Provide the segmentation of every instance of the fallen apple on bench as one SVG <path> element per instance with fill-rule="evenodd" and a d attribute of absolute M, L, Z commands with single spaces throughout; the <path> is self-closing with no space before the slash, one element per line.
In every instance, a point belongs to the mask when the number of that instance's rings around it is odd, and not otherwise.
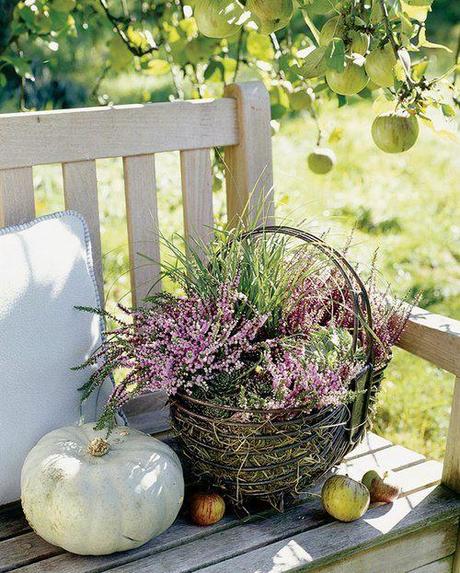
<path fill-rule="evenodd" d="M 360 483 L 346 475 L 335 475 L 327 479 L 321 490 L 321 499 L 323 507 L 328 514 L 340 521 L 349 522 L 357 520 L 364 515 L 371 503 L 393 503 L 401 493 L 401 488 L 393 472 L 389 471 L 382 473 L 373 469 L 365 472 Z"/>
<path fill-rule="evenodd" d="M 397 499 L 401 492 L 401 488 L 397 481 L 395 474 L 390 471 L 386 471 L 381 475 L 377 470 L 370 470 L 365 473 L 362 479 L 362 483 L 368 488 L 370 495 L 371 503 L 375 503 L 379 502 L 384 503 L 392 503 Z"/>

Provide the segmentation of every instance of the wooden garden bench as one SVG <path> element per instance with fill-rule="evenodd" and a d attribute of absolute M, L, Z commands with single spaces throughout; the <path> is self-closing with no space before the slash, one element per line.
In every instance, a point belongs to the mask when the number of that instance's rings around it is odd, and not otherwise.
<path fill-rule="evenodd" d="M 391 573 L 414 571 L 421 573 L 460 572 L 460 551 L 457 544 L 460 510 L 460 383 L 460 322 L 415 308 L 400 345 L 404 349 L 457 376 L 444 466 L 371 433 L 344 462 L 348 473 L 359 476 L 372 465 L 397 470 L 405 489 L 400 499 L 391 506 L 373 507 L 362 520 L 349 524 L 333 521 L 321 511 L 318 498 L 312 496 L 283 514 L 269 512 L 241 520 L 228 516 L 214 526 L 200 529 L 180 517 L 172 528 L 147 544 L 130 552 L 95 558 L 74 556 L 46 543 L 29 529 L 18 502 L 0 508 L 0 571 L 85 573 L 111 570 L 123 573 L 174 573 L 195 571 L 217 573 L 301 571 Z M 185 234 L 205 238 L 213 221 L 210 147 L 224 147 L 229 171 L 226 182 L 228 218 L 240 214 L 254 187 L 253 205 L 265 195 L 265 219 L 273 216 L 269 97 L 263 85 L 257 82 L 229 86 L 224 98 L 211 101 L 167 103 L 6 115 L 0 116 L 0 227 L 27 221 L 35 217 L 32 165 L 62 163 L 65 207 L 81 212 L 90 226 L 100 289 L 103 285 L 96 169 L 96 158 L 123 157 L 132 287 L 135 300 L 140 301 L 159 272 L 157 267 L 143 265 L 138 250 L 159 261 L 159 243 L 151 240 L 158 223 L 155 189 L 155 153 L 180 150 Z M 157 395 L 133 402 L 127 410 L 133 425 L 167 439 L 167 413 Z M 250 207 L 248 217 L 255 214 Z"/>

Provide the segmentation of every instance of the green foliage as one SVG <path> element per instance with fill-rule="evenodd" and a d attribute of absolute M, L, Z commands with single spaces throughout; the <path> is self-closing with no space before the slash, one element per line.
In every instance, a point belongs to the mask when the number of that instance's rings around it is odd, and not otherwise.
<path fill-rule="evenodd" d="M 450 78 L 453 68 L 436 77 L 427 75 L 433 50 L 449 48 L 427 39 L 426 29 L 433 2 L 375 0 L 365 3 L 358 0 L 307 0 L 295 2 L 291 0 L 148 0 L 144 2 L 107 0 L 35 0 L 31 2 L 2 0 L 4 7 L 0 21 L 0 83 L 3 87 L 3 99 L 17 93 L 20 108 L 67 107 L 89 98 L 101 104 L 111 103 L 111 94 L 100 89 L 105 80 L 130 70 L 146 76 L 167 77 L 171 79 L 170 98 L 219 96 L 225 84 L 239 78 L 255 77 L 263 80 L 270 91 L 273 119 L 278 120 L 303 109 L 317 121 L 318 145 L 321 141 L 321 111 L 329 99 L 336 100 L 340 108 L 348 102 L 347 96 L 360 91 L 359 96 L 384 100 L 396 108 L 402 108 L 419 117 L 439 134 L 453 136 L 457 103 Z M 385 78 L 378 84 L 366 87 L 368 66 L 362 66 L 369 53 L 377 53 L 384 45 L 390 52 Z M 314 101 L 299 106 L 299 93 L 315 93 Z M 91 85 L 82 86 L 90 77 Z"/>
<path fill-rule="evenodd" d="M 324 263 L 319 260 L 311 264 L 296 264 L 297 258 L 301 253 L 298 246 L 292 244 L 287 237 L 278 235 L 267 235 L 261 240 L 250 238 L 244 239 L 240 237 L 243 231 L 249 230 L 241 224 L 231 230 L 215 230 L 216 239 L 210 246 L 200 243 L 189 246 L 187 257 L 183 239 L 179 237 L 179 244 L 163 236 L 163 243 L 167 250 L 174 255 L 171 262 L 164 262 L 162 266 L 162 277 L 181 287 L 188 294 L 195 293 L 203 299 L 210 298 L 222 284 L 237 282 L 239 292 L 245 293 L 245 297 L 240 304 L 240 311 L 248 316 L 257 315 L 269 315 L 264 327 L 274 335 L 278 330 L 282 312 L 292 294 L 292 285 L 297 284 L 319 270 Z M 221 252 L 225 252 L 224 259 Z"/>

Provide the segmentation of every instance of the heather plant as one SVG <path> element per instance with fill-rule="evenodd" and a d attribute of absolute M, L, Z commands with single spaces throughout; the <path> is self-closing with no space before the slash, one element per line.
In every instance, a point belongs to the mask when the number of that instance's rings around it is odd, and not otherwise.
<path fill-rule="evenodd" d="M 170 397 L 180 392 L 210 402 L 239 409 L 240 419 L 250 419 L 252 408 L 267 412 L 300 408 L 306 413 L 345 403 L 352 397 L 352 382 L 365 366 L 366 332 L 370 332 L 375 341 L 377 365 L 384 365 L 407 319 L 408 308 L 392 302 L 387 292 L 378 290 L 373 273 L 367 284 L 374 318 L 373 324 L 363 324 L 357 340 L 351 335 L 357 319 L 353 295 L 343 275 L 312 245 L 300 245 L 279 234 L 262 234 L 256 240 L 245 235 L 240 227 L 232 231 L 217 231 L 215 240 L 209 245 L 187 245 L 184 250 L 172 242 L 166 243 L 175 257 L 174 263 L 164 263 L 162 274 L 177 286 L 178 294 L 161 293 L 148 297 L 145 308 L 128 309 L 120 305 L 121 317 L 98 311 L 115 324 L 100 347 L 81 368 L 92 364 L 96 369 L 81 390 L 83 400 L 112 373 L 119 372 L 119 380 L 98 423 L 99 428 L 112 426 L 116 411 L 134 396 L 163 389 Z"/>

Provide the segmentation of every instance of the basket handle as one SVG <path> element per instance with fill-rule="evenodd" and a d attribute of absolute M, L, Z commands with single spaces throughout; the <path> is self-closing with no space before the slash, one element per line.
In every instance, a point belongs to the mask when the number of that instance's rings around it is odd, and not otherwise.
<path fill-rule="evenodd" d="M 372 334 L 372 313 L 369 298 L 364 284 L 354 268 L 339 251 L 333 248 L 320 238 L 310 233 L 294 228 L 286 226 L 261 226 L 241 234 L 240 240 L 268 233 L 271 234 L 282 234 L 300 239 L 313 245 L 324 254 L 332 261 L 343 277 L 353 297 L 354 316 L 352 349 L 354 353 L 357 347 L 360 327 L 364 330 L 366 341 L 366 364 L 372 367 L 374 360 L 374 342 Z M 359 292 L 356 291 L 350 276 L 350 274 L 359 288 Z M 361 302 L 364 307 L 367 316 L 363 317 Z"/>

